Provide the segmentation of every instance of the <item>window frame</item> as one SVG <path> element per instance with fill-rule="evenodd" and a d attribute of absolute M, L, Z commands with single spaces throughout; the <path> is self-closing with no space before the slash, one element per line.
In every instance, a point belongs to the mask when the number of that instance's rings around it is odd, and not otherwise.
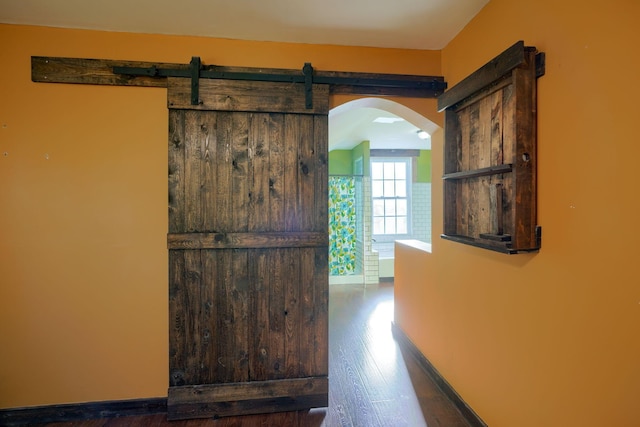
<path fill-rule="evenodd" d="M 412 157 L 407 156 L 397 157 L 383 157 L 370 157 L 371 198 L 371 219 L 372 223 L 371 230 L 372 237 L 379 242 L 386 242 L 393 241 L 398 239 L 407 238 L 412 235 L 412 191 L 413 161 Z M 405 175 L 406 189 L 406 197 L 374 197 L 373 187 L 376 180 L 373 175 L 374 168 L 373 163 L 404 163 L 406 167 Z M 375 216 L 374 204 L 376 200 L 397 200 L 399 199 L 405 199 L 407 204 L 407 212 L 406 217 L 407 225 L 407 229 L 406 233 L 383 234 L 375 233 L 374 219 L 381 216 Z M 393 216 L 397 219 L 398 215 Z M 383 218 L 387 218 L 386 214 Z"/>

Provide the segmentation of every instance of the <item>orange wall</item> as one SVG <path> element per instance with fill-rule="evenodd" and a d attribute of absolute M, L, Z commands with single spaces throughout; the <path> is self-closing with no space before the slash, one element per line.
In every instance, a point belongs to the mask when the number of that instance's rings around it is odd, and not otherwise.
<path fill-rule="evenodd" d="M 52 56 L 121 59 L 188 63 L 192 55 L 200 55 L 205 64 L 287 68 L 298 68 L 310 61 L 317 70 L 440 75 L 440 52 L 249 42 L 202 38 L 143 35 L 0 25 L 0 302 L 0 408 L 149 397 L 166 396 L 168 381 L 167 257 L 167 130 L 166 89 L 32 83 L 30 79 L 30 56 Z M 399 100 L 439 122 L 434 100 Z M 334 105 L 353 98 L 345 96 L 334 99 Z"/>
<path fill-rule="evenodd" d="M 538 222 L 543 227 L 542 250 L 536 254 L 504 255 L 439 239 L 442 228 L 442 184 L 433 179 L 433 250 L 430 255 L 399 247 L 396 256 L 396 321 L 460 394 L 491 427 L 638 426 L 637 400 L 640 393 L 640 282 L 635 261 L 640 232 L 637 225 L 640 206 L 637 172 L 640 147 L 637 134 L 640 64 L 638 50 L 640 3 L 635 0 L 592 1 L 522 0 L 492 0 L 442 52 L 443 74 L 451 86 L 520 39 L 547 54 L 546 75 L 538 81 Z M 442 175 L 442 144 L 433 143 L 433 177 Z"/>

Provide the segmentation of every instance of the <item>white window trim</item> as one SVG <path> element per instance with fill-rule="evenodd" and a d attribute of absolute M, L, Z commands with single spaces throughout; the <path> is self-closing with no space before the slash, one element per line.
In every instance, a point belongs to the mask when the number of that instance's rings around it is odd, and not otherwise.
<path fill-rule="evenodd" d="M 373 169 L 372 164 L 379 162 L 404 162 L 406 165 L 406 170 L 407 194 L 406 198 L 407 202 L 407 234 L 375 234 L 373 231 L 373 220 L 374 216 L 373 211 L 373 204 L 375 199 L 382 199 L 373 197 L 373 188 L 371 195 L 371 207 L 372 237 L 377 242 L 392 242 L 396 240 L 405 238 L 412 235 L 412 189 L 413 163 L 411 157 L 376 157 L 374 158 L 370 158 L 370 170 L 372 174 Z M 370 176 L 372 188 L 374 179 L 371 173 Z"/>

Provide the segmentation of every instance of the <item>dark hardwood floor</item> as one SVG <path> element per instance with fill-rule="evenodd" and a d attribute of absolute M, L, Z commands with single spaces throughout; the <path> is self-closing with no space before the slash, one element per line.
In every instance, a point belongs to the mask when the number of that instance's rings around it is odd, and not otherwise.
<path fill-rule="evenodd" d="M 41 424 L 50 427 L 110 427 L 133 426 L 153 427 L 168 426 L 176 427 L 291 426 L 318 427 L 322 426 L 387 427 L 465 427 L 469 426 L 457 410 L 424 372 L 409 353 L 403 354 L 391 334 L 391 324 L 393 317 L 393 284 L 386 283 L 367 287 L 355 285 L 330 285 L 330 310 L 329 407 L 306 411 L 226 418 L 168 422 L 164 414 Z"/>

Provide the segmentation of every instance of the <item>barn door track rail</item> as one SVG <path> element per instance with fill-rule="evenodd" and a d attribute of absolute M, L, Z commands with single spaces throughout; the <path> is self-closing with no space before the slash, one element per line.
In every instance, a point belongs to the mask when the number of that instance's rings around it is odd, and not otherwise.
<path fill-rule="evenodd" d="M 193 57 L 189 64 L 157 63 L 134 61 L 32 56 L 32 82 L 89 84 L 127 86 L 167 87 L 167 77 L 182 77 L 191 79 L 191 105 L 199 105 L 199 79 L 225 79 L 299 83 L 305 85 L 306 107 L 312 109 L 312 88 L 314 84 L 328 84 L 332 94 L 347 94 L 435 98 L 444 93 L 447 85 L 442 76 L 432 76 L 324 71 L 316 71 L 310 63 L 305 63 L 301 70 L 289 69 L 274 69 L 204 65 L 199 57 Z"/>

